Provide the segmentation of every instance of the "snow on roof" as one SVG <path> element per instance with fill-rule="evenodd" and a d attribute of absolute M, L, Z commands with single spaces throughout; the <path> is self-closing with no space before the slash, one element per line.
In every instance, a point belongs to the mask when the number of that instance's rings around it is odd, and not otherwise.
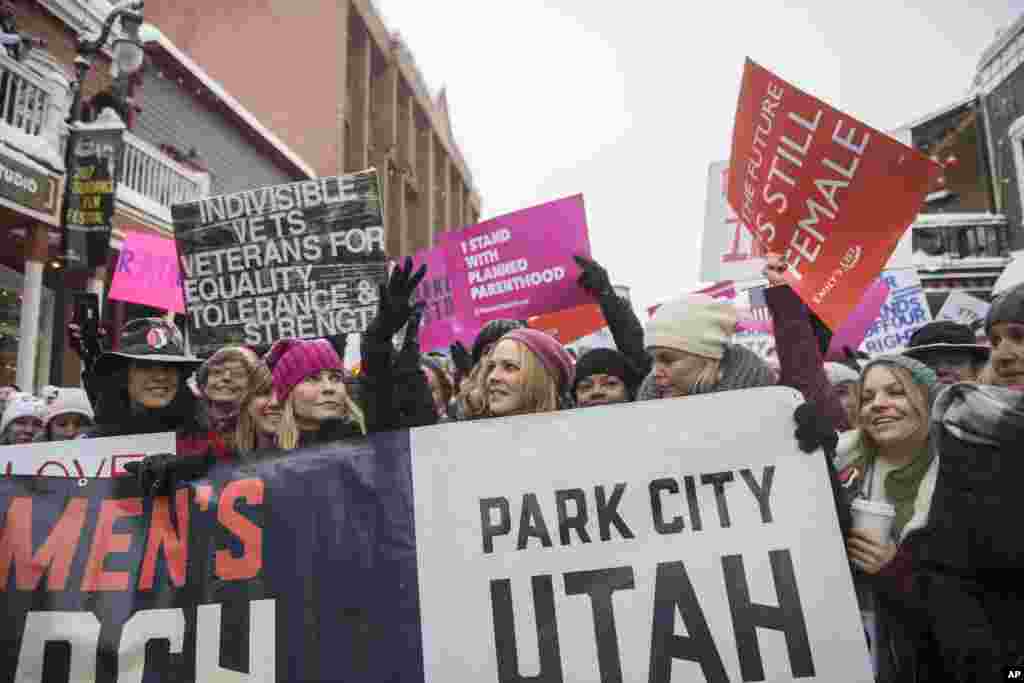
<path fill-rule="evenodd" d="M 922 125 L 947 114 L 973 101 L 977 98 L 977 94 L 972 92 L 967 95 L 953 102 L 943 106 L 900 127 L 898 130 L 905 129 L 912 129 Z"/>
<path fill-rule="evenodd" d="M 274 134 L 257 120 L 255 116 L 225 90 L 223 86 L 208 74 L 186 54 L 180 50 L 156 27 L 146 23 L 140 30 L 140 40 L 146 44 L 156 43 L 188 71 L 250 127 L 265 139 L 292 164 L 308 177 L 313 178 L 317 175 L 313 168 Z"/>
<path fill-rule="evenodd" d="M 919 214 L 912 225 L 913 228 L 945 227 L 983 225 L 1007 225 L 1007 219 L 1003 214 L 981 213 L 936 213 L 934 214 Z"/>

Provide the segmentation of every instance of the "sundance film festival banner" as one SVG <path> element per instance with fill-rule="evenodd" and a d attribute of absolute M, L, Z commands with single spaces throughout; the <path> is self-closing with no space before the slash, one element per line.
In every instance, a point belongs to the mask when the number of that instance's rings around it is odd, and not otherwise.
<path fill-rule="evenodd" d="M 386 277 L 385 238 L 378 178 L 374 169 L 356 174 L 323 178 L 217 196 L 171 207 L 182 268 L 184 294 L 193 352 L 205 357 L 225 344 L 267 345 L 283 337 L 311 338 L 364 331 L 375 312 L 378 283 Z"/>
<path fill-rule="evenodd" d="M 803 299 L 832 330 L 838 329 L 883 267 L 922 205 L 931 174 L 939 169 L 927 157 L 792 86 L 755 63 L 747 59 L 737 109 L 728 180 L 728 199 L 742 221 L 770 251 L 782 254 L 789 266 L 786 278 Z"/>
<path fill-rule="evenodd" d="M 872 681 L 870 664 L 823 458 L 801 455 L 793 441 L 791 415 L 800 398 L 791 389 L 769 388 L 688 398 L 423 428 L 225 465 L 167 497 L 145 499 L 132 478 L 74 480 L 61 477 L 0 477 L 0 582 L 5 618 L 0 625 L 0 679 L 45 683 L 139 681 L 499 681 L 669 681 L 812 680 L 845 683 Z"/>
<path fill-rule="evenodd" d="M 68 143 L 70 150 L 69 184 L 64 209 L 64 256 L 69 266 L 91 268 L 107 265 L 113 213 L 116 201 L 116 185 L 122 160 L 123 126 L 107 127 L 78 124 L 72 128 Z"/>

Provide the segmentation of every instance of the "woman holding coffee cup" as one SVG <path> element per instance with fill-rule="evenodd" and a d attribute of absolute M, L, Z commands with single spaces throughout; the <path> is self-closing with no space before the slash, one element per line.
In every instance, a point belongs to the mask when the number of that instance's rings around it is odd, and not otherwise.
<path fill-rule="evenodd" d="M 914 548 L 908 537 L 926 524 L 939 465 L 929 437 L 932 404 L 940 387 L 936 373 L 920 362 L 904 356 L 888 355 L 871 360 L 861 372 L 857 430 L 841 434 L 837 450 L 838 479 L 851 500 L 853 527 L 847 537 L 847 553 L 855 570 L 855 584 L 879 681 L 893 680 L 913 665 L 915 637 L 908 627 L 915 621 L 909 580 Z"/>

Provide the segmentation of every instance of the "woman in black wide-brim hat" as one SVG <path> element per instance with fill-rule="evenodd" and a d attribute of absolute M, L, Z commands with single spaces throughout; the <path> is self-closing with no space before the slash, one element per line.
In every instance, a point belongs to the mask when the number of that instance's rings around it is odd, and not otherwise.
<path fill-rule="evenodd" d="M 118 436 L 173 431 L 182 434 L 197 434 L 202 431 L 197 419 L 197 400 L 185 383 L 201 363 L 201 359 L 185 355 L 181 333 L 174 324 L 158 318 L 141 318 L 127 322 L 122 330 L 120 350 L 104 352 L 97 358 L 88 377 L 90 393 L 97 395 L 96 427 L 92 436 Z"/>

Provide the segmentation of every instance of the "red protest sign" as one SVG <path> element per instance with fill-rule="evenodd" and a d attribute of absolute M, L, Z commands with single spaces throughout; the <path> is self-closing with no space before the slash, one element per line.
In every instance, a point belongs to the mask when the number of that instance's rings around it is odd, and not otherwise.
<path fill-rule="evenodd" d="M 789 267 L 785 279 L 832 330 L 840 326 L 881 271 L 900 238 L 921 208 L 930 177 L 939 168 L 922 154 L 801 91 L 748 59 L 745 68 L 737 109 L 728 182 L 728 200 L 741 219 L 769 251 L 782 254 Z"/>

